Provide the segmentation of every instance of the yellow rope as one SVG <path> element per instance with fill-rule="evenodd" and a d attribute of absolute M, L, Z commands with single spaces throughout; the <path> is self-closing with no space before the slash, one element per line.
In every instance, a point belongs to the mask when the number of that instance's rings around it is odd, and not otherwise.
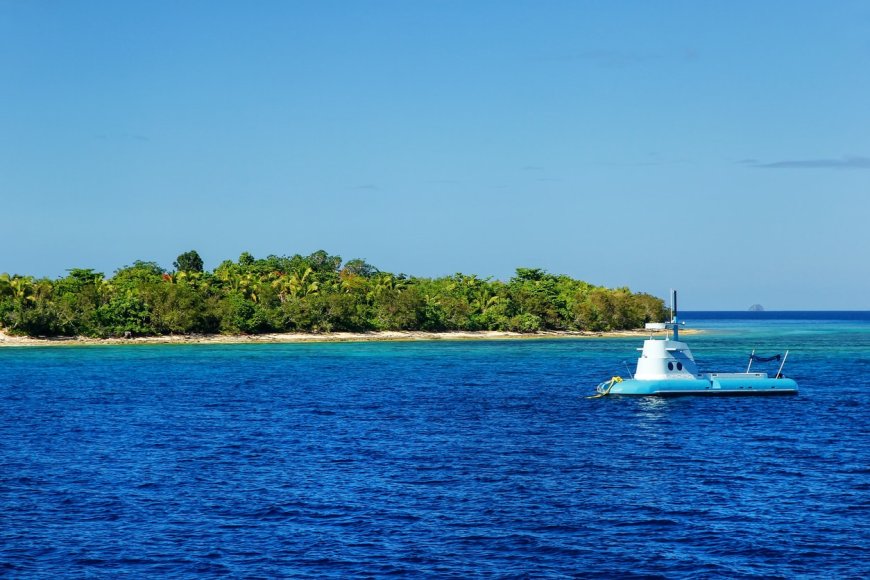
<path fill-rule="evenodd" d="M 608 385 L 604 390 L 595 395 L 586 398 L 598 398 L 602 397 L 607 396 L 614 385 L 623 381 L 623 379 L 619 376 L 615 376 L 611 378 L 611 379 Z"/>

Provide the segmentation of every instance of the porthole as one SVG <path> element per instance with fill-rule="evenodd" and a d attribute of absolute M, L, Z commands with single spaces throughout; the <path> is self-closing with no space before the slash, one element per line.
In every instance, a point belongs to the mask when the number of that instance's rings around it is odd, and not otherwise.
<path fill-rule="evenodd" d="M 668 362 L 668 368 L 669 370 L 673 370 L 674 368 L 674 366 L 672 362 Z"/>
<path fill-rule="evenodd" d="M 683 368 L 683 366 L 681 362 L 677 362 L 677 370 L 682 370 Z"/>

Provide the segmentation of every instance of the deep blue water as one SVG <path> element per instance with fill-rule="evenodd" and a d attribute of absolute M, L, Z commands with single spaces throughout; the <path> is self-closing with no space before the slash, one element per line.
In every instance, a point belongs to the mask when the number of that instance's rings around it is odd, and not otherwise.
<path fill-rule="evenodd" d="M 756 321 L 775 320 L 793 320 L 808 321 L 812 320 L 823 321 L 870 321 L 870 311 L 762 311 L 758 312 L 752 311 L 689 311 L 680 313 L 680 319 L 705 321 L 714 320 L 752 320 Z"/>
<path fill-rule="evenodd" d="M 870 394 L 870 323 L 866 319 L 798 320 L 703 319 L 684 316 L 709 332 L 685 337 L 703 369 L 742 370 L 753 347 L 762 355 L 792 349 L 784 372 L 799 381 L 800 396 L 766 398 L 585 398 L 599 381 L 624 372 L 623 359 L 632 365 L 639 339 L 607 339 L 299 345 L 0 348 L 0 577 L 176 577 L 226 575 L 237 577 L 327 577 L 405 575 L 416 577 L 544 576 L 615 577 L 867 577 L 870 573 Z"/>

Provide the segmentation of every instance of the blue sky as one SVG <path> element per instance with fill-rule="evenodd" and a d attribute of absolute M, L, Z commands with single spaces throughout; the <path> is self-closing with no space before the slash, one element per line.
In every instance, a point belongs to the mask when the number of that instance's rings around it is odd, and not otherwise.
<path fill-rule="evenodd" d="M 385 270 L 433 277 L 459 271 L 507 279 L 518 266 L 540 267 L 608 286 L 622 286 L 663 296 L 676 286 L 685 309 L 744 309 L 757 302 L 769 309 L 870 309 L 870 4 L 863 2 L 474 2 L 470 1 L 150 2 L 0 0 L 0 190 L 3 230 L 0 270 L 54 277 L 73 267 L 92 267 L 108 273 L 139 258 L 169 266 L 182 251 L 197 248 L 209 268 L 246 250 L 256 255 L 308 253 L 321 248 L 347 259 L 361 257 Z"/>

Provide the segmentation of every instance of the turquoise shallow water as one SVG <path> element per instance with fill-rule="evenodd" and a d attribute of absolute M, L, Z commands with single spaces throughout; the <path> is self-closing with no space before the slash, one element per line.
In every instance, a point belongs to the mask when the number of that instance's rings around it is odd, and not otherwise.
<path fill-rule="evenodd" d="M 292 345 L 0 348 L 0 574 L 13 577 L 154 576 L 340 577 L 397 574 L 427 577 L 511 576 L 780 577 L 866 577 L 870 572 L 870 415 L 869 410 L 870 320 L 743 320 L 685 319 L 708 332 L 686 338 L 703 369 L 743 370 L 751 348 L 765 355 L 792 349 L 785 373 L 800 382 L 800 396 L 769 398 L 585 399 L 599 381 L 624 372 L 623 359 L 633 365 L 638 339 Z"/>

